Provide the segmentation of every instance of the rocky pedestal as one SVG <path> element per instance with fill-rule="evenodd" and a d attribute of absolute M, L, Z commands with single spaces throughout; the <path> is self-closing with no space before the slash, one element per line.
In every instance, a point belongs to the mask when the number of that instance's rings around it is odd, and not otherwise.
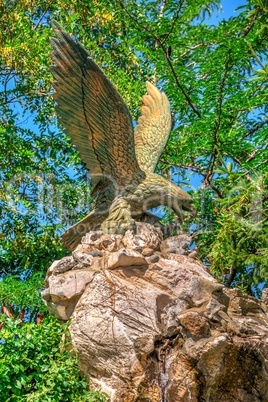
<path fill-rule="evenodd" d="M 188 249 L 189 239 L 186 234 L 162 240 L 161 230 L 144 223 L 137 223 L 137 234 L 129 231 L 124 235 L 104 235 L 100 232 L 89 232 L 72 255 L 54 263 L 47 272 L 47 288 L 43 293 L 43 297 L 51 312 L 63 320 L 71 319 L 70 331 L 73 345 L 79 355 L 81 368 L 90 378 L 95 387 L 108 393 L 114 402 L 238 402 L 268 401 L 268 325 L 266 303 L 245 295 L 238 289 L 227 289 L 217 282 L 195 257 L 196 253 Z"/>

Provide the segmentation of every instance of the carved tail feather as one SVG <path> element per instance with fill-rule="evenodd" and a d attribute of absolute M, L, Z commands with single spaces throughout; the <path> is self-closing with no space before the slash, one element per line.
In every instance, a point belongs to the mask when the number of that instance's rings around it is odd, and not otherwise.
<path fill-rule="evenodd" d="M 66 230 L 62 235 L 61 239 L 63 246 L 72 251 L 81 243 L 82 238 L 87 232 L 95 230 L 100 230 L 101 225 L 103 221 L 107 218 L 108 214 L 104 215 L 100 215 L 97 211 L 93 210 L 84 218 L 77 223 Z"/>
<path fill-rule="evenodd" d="M 113 184 L 109 183 L 106 179 L 102 179 L 97 185 L 94 189 L 94 192 L 97 197 L 96 203 L 93 210 L 84 218 L 66 230 L 62 235 L 61 239 L 63 246 L 67 248 L 72 251 L 81 243 L 82 238 L 87 232 L 100 229 L 102 224 L 107 218 L 109 214 L 109 209 L 112 202 L 114 198 L 114 194 L 115 190 Z"/>

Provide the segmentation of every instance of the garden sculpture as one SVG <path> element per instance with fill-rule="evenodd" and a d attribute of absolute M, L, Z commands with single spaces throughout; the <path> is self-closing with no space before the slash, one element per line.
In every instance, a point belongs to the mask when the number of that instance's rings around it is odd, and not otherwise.
<path fill-rule="evenodd" d="M 93 194 L 97 196 L 94 209 L 83 219 L 65 232 L 62 237 L 63 244 L 72 251 L 79 244 L 83 235 L 90 230 L 101 230 L 105 233 L 124 233 L 127 229 L 135 230 L 135 221 L 144 220 L 148 210 L 161 205 L 168 206 L 182 219 L 182 209 L 194 213 L 191 197 L 180 188 L 154 172 L 158 161 L 165 147 L 171 128 L 171 116 L 169 102 L 165 94 L 161 92 L 151 83 L 146 82 L 147 94 L 142 97 L 141 115 L 134 131 L 130 113 L 123 99 L 99 66 L 93 60 L 82 46 L 78 43 L 56 22 L 51 21 L 56 36 L 51 39 L 53 64 L 51 70 L 54 77 L 54 99 L 56 103 L 56 110 L 62 125 L 80 154 L 92 180 Z"/>

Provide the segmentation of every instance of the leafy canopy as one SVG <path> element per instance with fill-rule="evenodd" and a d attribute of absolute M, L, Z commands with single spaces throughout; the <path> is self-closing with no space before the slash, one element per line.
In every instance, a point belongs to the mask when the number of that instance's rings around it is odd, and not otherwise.
<path fill-rule="evenodd" d="M 267 188 L 268 172 L 267 85 L 268 79 L 267 56 L 267 27 L 268 9 L 267 0 L 247 0 L 234 17 L 212 24 L 210 17 L 220 12 L 221 0 L 168 0 L 164 1 L 126 0 L 72 0 L 68 1 L 20 0 L 3 0 L 0 5 L 0 112 L 0 251 L 1 273 L 0 292 L 3 311 L 9 315 L 33 322 L 39 314 L 45 314 L 40 299 L 39 290 L 43 285 L 43 278 L 49 264 L 66 253 L 61 247 L 59 236 L 65 228 L 78 220 L 90 210 L 92 201 L 85 171 L 77 153 L 57 122 L 52 99 L 49 38 L 53 35 L 48 20 L 53 17 L 82 42 L 91 55 L 115 84 L 128 105 L 135 120 L 139 117 L 140 100 L 145 91 L 145 81 L 149 80 L 164 90 L 171 102 L 174 118 L 174 127 L 157 168 L 160 173 L 170 176 L 174 182 L 189 188 L 199 212 L 195 222 L 186 221 L 182 229 L 192 231 L 201 258 L 210 268 L 214 275 L 228 286 L 237 286 L 254 295 L 259 295 L 262 288 L 267 285 Z M 41 325 L 44 331 L 53 329 L 45 320 Z"/>

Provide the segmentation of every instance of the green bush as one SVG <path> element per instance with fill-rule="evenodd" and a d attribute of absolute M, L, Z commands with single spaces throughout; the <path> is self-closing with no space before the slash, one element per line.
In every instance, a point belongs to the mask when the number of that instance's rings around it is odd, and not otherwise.
<path fill-rule="evenodd" d="M 107 399 L 105 395 L 94 391 L 89 390 L 85 377 L 80 375 L 76 357 L 70 355 L 66 348 L 65 340 L 68 329 L 67 324 L 60 324 L 54 317 L 48 317 L 39 325 L 31 323 L 22 324 L 19 320 L 11 320 L 2 315 L 1 322 L 2 327 L 0 341 L 0 402 L 6 402 L 10 401 L 45 402 L 70 401 L 71 402 L 105 402 Z"/>

